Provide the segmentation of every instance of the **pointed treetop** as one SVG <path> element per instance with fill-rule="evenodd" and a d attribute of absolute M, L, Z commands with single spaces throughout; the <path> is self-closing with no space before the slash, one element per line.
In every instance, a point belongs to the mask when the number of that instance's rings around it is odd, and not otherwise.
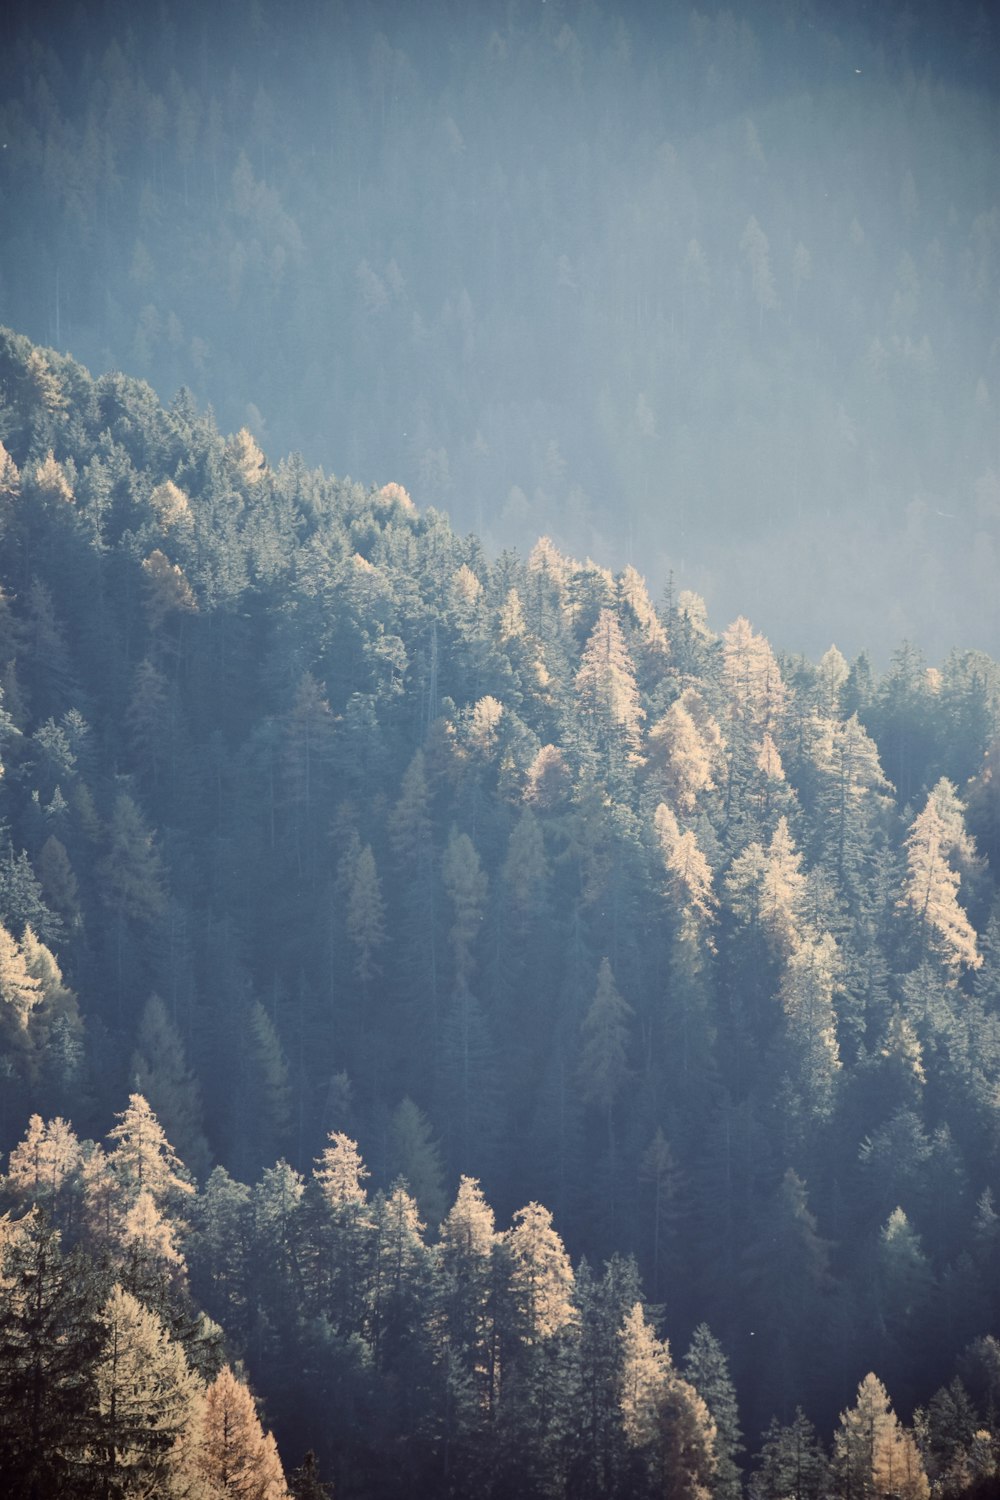
<path fill-rule="evenodd" d="M 330 1207 L 359 1206 L 367 1202 L 367 1193 L 361 1183 L 371 1174 L 363 1163 L 357 1144 L 342 1132 L 330 1132 L 329 1142 L 316 1162 L 314 1177 Z"/>

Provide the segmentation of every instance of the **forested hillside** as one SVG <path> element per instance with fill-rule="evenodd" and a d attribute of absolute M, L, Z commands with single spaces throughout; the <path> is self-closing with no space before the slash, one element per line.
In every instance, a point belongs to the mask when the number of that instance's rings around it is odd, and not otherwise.
<path fill-rule="evenodd" d="M 976 651 L 930 666 L 904 642 L 882 675 L 863 656 L 780 657 L 744 617 L 718 629 L 695 594 L 672 588 L 655 602 L 638 573 L 570 559 L 543 537 L 527 555 L 490 555 L 393 483 L 371 490 L 265 454 L 248 429 L 224 438 L 184 390 L 165 408 L 146 384 L 85 369 L 6 330 L 0 337 L 0 677 L 3 686 L 0 884 L 1 1130 L 6 1151 L 0 1445 L 10 1473 L 24 1473 L 24 1371 L 49 1358 L 47 1411 L 28 1424 L 39 1451 L 64 1453 L 64 1494 L 128 1446 L 107 1436 L 108 1339 L 153 1340 L 186 1393 L 143 1462 L 171 1463 L 176 1485 L 206 1483 L 205 1402 L 243 1399 L 227 1368 L 243 1360 L 290 1470 L 313 1447 L 339 1495 L 540 1495 L 738 1494 L 737 1462 L 751 1467 L 759 1500 L 786 1496 L 789 1454 L 809 1452 L 810 1494 L 859 1495 L 863 1465 L 884 1460 L 849 1436 L 867 1423 L 912 1478 L 914 1500 L 993 1482 L 1000 1403 L 1000 925 L 998 921 L 1000 668 Z M 46 1335 L 17 1299 L 42 1283 L 52 1291 Z M 915 1434 L 870 1415 L 891 1400 Z M 809 1422 L 837 1439 L 830 1473 Z"/>
<path fill-rule="evenodd" d="M 120 368 L 171 394 L 182 382 L 215 408 L 226 432 L 248 425 L 263 445 L 378 483 L 394 478 L 490 546 L 529 549 L 538 534 L 617 569 L 639 558 L 660 591 L 672 566 L 727 619 L 746 611 L 773 641 L 818 656 L 833 635 L 849 655 L 866 646 L 882 665 L 904 634 L 938 657 L 958 643 L 996 652 L 1000 623 L 994 580 L 1000 543 L 997 311 L 1000 300 L 1000 205 L 996 173 L 998 36 L 995 6 L 928 0 L 743 0 L 739 4 L 577 0 L 298 0 L 174 0 L 169 4 L 9 2 L 0 67 L 0 320 L 99 369 Z"/>

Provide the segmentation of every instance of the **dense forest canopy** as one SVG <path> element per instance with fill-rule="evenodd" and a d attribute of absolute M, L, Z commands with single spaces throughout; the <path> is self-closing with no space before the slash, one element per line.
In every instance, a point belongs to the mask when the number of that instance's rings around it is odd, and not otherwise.
<path fill-rule="evenodd" d="M 728 7 L 563 0 L 120 4 L 9 7 L 0 75 L 0 1489 L 20 1497 L 335 1500 L 997 1500 L 1000 1482 L 1000 807 L 998 42 L 987 7 L 778 0 Z"/>
<path fill-rule="evenodd" d="M 743 1476 L 757 1497 L 995 1494 L 1000 1400 L 1000 911 L 1000 666 L 982 651 L 955 651 L 934 666 L 902 642 L 884 672 L 831 646 L 818 660 L 778 653 L 744 615 L 717 629 L 698 594 L 670 589 L 655 601 L 637 570 L 577 561 L 543 536 L 526 555 L 488 552 L 394 482 L 369 489 L 268 453 L 246 426 L 225 437 L 184 389 L 165 407 L 146 383 L 105 373 L 0 331 L 0 828 L 0 1142 L 7 1153 L 0 1233 L 0 1464 L 17 1493 L 230 1495 L 224 1434 L 237 1429 L 262 1500 L 279 1500 L 296 1462 L 295 1494 L 316 1496 L 324 1473 L 342 1496 L 738 1496 Z"/>
<path fill-rule="evenodd" d="M 563 550 L 618 568 L 639 563 L 657 595 L 672 570 L 724 620 L 745 612 L 784 650 L 869 649 L 882 667 L 904 636 L 937 659 L 962 646 L 996 652 L 999 475 L 997 22 L 990 6 L 773 0 L 733 6 L 524 0 L 507 3 L 196 3 L 108 4 L 9 5 L 0 64 L 0 320 L 99 369 L 123 368 L 168 395 L 182 384 L 216 408 L 223 431 L 248 426 L 266 447 L 378 483 L 393 480 L 480 536 L 491 553 L 549 533 Z"/>

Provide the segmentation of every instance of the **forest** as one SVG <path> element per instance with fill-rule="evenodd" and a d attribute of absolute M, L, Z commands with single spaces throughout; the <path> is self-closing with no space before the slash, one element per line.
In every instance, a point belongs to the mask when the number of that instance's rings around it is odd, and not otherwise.
<path fill-rule="evenodd" d="M 773 1500 L 995 1496 L 1000 1455 L 1000 772 L 1000 666 L 982 651 L 958 649 L 934 666 L 904 640 L 882 672 L 865 656 L 779 654 L 744 615 L 719 629 L 699 596 L 673 582 L 654 600 L 637 569 L 576 560 L 543 536 L 527 553 L 489 552 L 395 482 L 366 487 L 266 451 L 246 426 L 227 436 L 184 388 L 165 406 L 147 383 L 113 372 L 94 377 L 73 359 L 7 329 L 0 333 L 0 814 L 0 1147 L 0 1469 L 10 1496 L 358 1497 L 674 1497 Z"/>
<path fill-rule="evenodd" d="M 0 68 L 0 321 L 101 371 L 116 368 L 148 380 L 167 399 L 184 384 L 229 433 L 247 425 L 264 447 L 370 483 L 394 481 L 480 537 L 490 555 L 549 534 L 562 551 L 640 567 L 659 595 L 672 568 L 725 621 L 747 613 L 773 642 L 818 657 L 834 639 L 850 658 L 867 648 L 881 668 L 904 637 L 938 660 L 958 643 L 996 653 L 1000 615 L 994 583 L 1000 554 L 1000 374 L 995 333 L 1000 295 L 1000 224 L 996 156 L 1000 48 L 996 7 L 971 0 L 697 0 L 298 0 L 293 7 L 264 0 L 9 0 Z"/>

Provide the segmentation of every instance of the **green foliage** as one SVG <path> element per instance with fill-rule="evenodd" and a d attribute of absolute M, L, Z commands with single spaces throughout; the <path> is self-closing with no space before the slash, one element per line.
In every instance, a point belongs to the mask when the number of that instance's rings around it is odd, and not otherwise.
<path fill-rule="evenodd" d="M 66 405 L 48 399 L 29 345 L 5 334 L 0 361 L 17 472 L 30 474 L 52 446 L 74 501 L 19 490 L 0 552 L 0 673 L 6 673 L 0 867 L 0 1117 L 6 1201 L 22 1216 L 36 1203 L 65 1237 L 108 1268 L 87 1305 L 95 1317 L 117 1282 L 194 1355 L 196 1308 L 203 1305 L 260 1385 L 288 1452 L 314 1446 L 338 1490 L 542 1494 L 664 1483 L 734 1495 L 735 1432 L 710 1374 L 691 1368 L 647 1414 L 649 1454 L 639 1463 L 618 1413 L 622 1321 L 641 1296 L 633 1271 L 574 1273 L 565 1245 L 597 1263 L 634 1252 L 647 1288 L 685 1334 L 708 1319 L 728 1354 L 749 1432 L 802 1402 L 827 1423 L 847 1404 L 843 1370 L 877 1367 L 906 1408 L 938 1387 L 965 1343 L 993 1328 L 1000 1081 L 995 876 L 974 842 L 991 828 L 989 760 L 964 799 L 963 780 L 995 736 L 995 677 L 988 662 L 952 657 L 934 681 L 904 652 L 884 679 L 837 659 L 782 661 L 744 619 L 717 640 L 694 599 L 654 611 L 639 576 L 575 562 L 549 544 L 491 561 L 440 516 L 225 439 L 185 398 L 162 410 L 147 387 L 45 357 Z M 159 554 L 174 604 L 151 612 L 149 560 Z M 909 808 L 892 800 L 890 755 L 920 794 Z M 487 1202 L 530 1205 L 499 1237 Z M 790 1438 L 778 1434 L 768 1486 L 784 1484 Z M 954 1472 L 986 1472 L 973 1434 Z"/>

